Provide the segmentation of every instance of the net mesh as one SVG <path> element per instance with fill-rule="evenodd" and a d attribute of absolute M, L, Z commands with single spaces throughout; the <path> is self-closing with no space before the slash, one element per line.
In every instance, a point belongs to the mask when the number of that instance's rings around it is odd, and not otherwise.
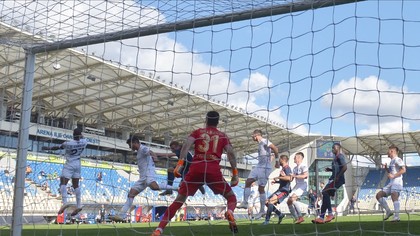
<path fill-rule="evenodd" d="M 220 114 L 219 128 L 229 136 L 237 153 L 241 179 L 245 180 L 256 161 L 257 146 L 251 138 L 252 131 L 259 129 L 282 153 L 291 156 L 290 165 L 294 166 L 292 157 L 300 150 L 305 154 L 305 163 L 309 168 L 308 187 L 315 192 L 320 189 L 319 183 L 328 181 L 329 174 L 323 170 L 330 165 L 329 150 L 322 151 L 316 140 L 341 142 L 347 157 L 346 185 L 338 191 L 332 205 L 339 219 L 326 228 L 311 224 L 295 225 L 290 217 L 285 219 L 281 228 L 272 223 L 263 228 L 258 225 L 263 222 L 249 218 L 260 208 L 259 198 L 253 193 L 255 208 L 251 210 L 238 209 L 235 214 L 242 235 L 307 234 L 363 233 L 384 234 L 420 234 L 413 225 L 419 218 L 418 154 L 420 149 L 419 102 L 420 90 L 417 80 L 420 70 L 416 57 L 420 48 L 417 34 L 420 18 L 415 10 L 419 4 L 414 1 L 166 1 L 1 1 L 0 6 L 0 119 L 1 217 L 2 225 L 11 226 L 16 173 L 17 148 L 28 148 L 27 165 L 31 168 L 26 175 L 23 205 L 25 222 L 33 229 L 51 222 L 83 222 L 94 223 L 101 220 L 100 211 L 102 205 L 111 216 L 123 206 L 130 188 L 139 177 L 134 157 L 127 147 L 126 140 L 131 135 L 138 135 L 143 143 L 159 153 L 170 153 L 168 146 L 171 140 L 183 141 L 195 129 L 203 126 L 207 110 L 217 110 Z M 83 154 L 81 187 L 84 210 L 74 218 L 59 218 L 56 214 L 62 203 L 59 188 L 59 178 L 64 160 L 61 152 L 45 152 L 42 147 L 51 147 L 70 139 L 74 127 L 81 127 L 90 144 Z M 227 200 L 206 188 L 206 194 L 196 193 L 176 214 L 174 221 L 188 220 L 188 224 L 174 222 L 165 229 L 165 234 L 196 235 L 221 232 L 229 232 L 223 219 Z M 389 145 L 398 145 L 408 172 L 404 176 L 404 189 L 400 195 L 402 227 L 391 228 L 383 220 L 383 213 L 374 196 L 388 180 L 380 164 L 390 161 L 386 156 Z M 147 189 L 134 199 L 130 224 L 118 227 L 107 219 L 105 227 L 117 229 L 120 234 L 133 231 L 142 234 L 150 234 L 166 208 L 174 201 L 176 194 L 166 195 Z M 21 126 L 22 103 L 27 89 L 33 92 L 27 147 L 18 146 L 18 136 Z M 37 47 L 33 88 L 25 88 L 25 53 Z M 175 165 L 176 159 L 162 159 L 157 164 L 157 182 L 162 184 L 167 182 L 167 168 Z M 230 179 L 230 164 L 223 155 L 221 169 L 226 178 Z M 244 184 L 244 180 L 234 189 L 238 202 L 243 200 Z M 75 208 L 74 190 L 69 183 L 70 211 Z M 301 198 L 301 211 L 308 211 L 309 198 Z M 269 184 L 264 188 L 267 195 L 273 193 L 278 186 Z M 123 35 L 126 31 L 137 32 L 137 36 L 128 39 Z M 284 201 L 278 208 L 283 212 L 290 212 Z M 352 196 L 356 198 L 354 211 L 349 209 Z M 136 222 L 143 222 L 146 227 L 138 228 Z M 192 25 L 182 30 L 175 30 L 184 25 Z M 280 174 L 275 169 L 270 178 Z M 168 24 L 174 26 L 174 30 L 167 30 Z M 176 178 L 174 186 L 178 186 L 180 180 Z"/>

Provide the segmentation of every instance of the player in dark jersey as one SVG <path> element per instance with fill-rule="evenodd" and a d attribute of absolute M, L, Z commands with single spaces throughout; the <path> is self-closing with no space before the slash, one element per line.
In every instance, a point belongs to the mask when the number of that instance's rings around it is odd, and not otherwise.
<path fill-rule="evenodd" d="M 162 157 L 169 158 L 174 157 L 176 156 L 179 160 L 181 150 L 181 146 L 182 147 L 178 141 L 172 141 L 169 146 L 171 150 L 171 153 L 155 153 L 158 157 Z M 188 152 L 187 157 L 182 170 L 181 175 L 182 181 L 188 171 L 193 159 L 193 157 L 190 152 Z M 167 185 L 168 185 L 172 186 L 175 178 L 174 171 L 174 169 L 176 166 L 167 169 Z M 168 189 L 158 195 L 170 195 L 174 192 L 172 191 L 174 190 Z M 202 194 L 205 194 L 205 190 L 203 185 L 199 189 Z"/>
<path fill-rule="evenodd" d="M 330 222 L 335 219 L 335 217 L 332 211 L 331 202 L 331 198 L 335 196 L 336 190 L 342 186 L 345 182 L 344 174 L 347 169 L 347 163 L 344 155 L 341 151 L 341 145 L 338 143 L 334 143 L 332 149 L 333 155 L 334 153 L 334 158 L 332 162 L 331 168 L 327 168 L 324 170 L 332 172 L 328 182 L 322 191 L 322 202 L 320 214 L 318 218 L 312 220 L 312 223 L 317 224 L 322 224 Z M 328 209 L 329 215 L 325 216 Z"/>
<path fill-rule="evenodd" d="M 279 176 L 274 178 L 274 181 L 272 181 L 272 184 L 279 183 L 278 189 L 274 193 L 270 195 L 266 203 L 267 211 L 263 225 L 268 225 L 271 217 L 272 212 L 276 213 L 278 217 L 278 224 L 280 224 L 285 215 L 280 212 L 275 206 L 283 201 L 288 198 L 291 189 L 290 184 L 293 179 L 291 175 L 292 175 L 292 171 L 289 165 L 288 166 L 289 157 L 285 155 L 280 155 L 280 164 L 282 168 L 280 172 Z"/>

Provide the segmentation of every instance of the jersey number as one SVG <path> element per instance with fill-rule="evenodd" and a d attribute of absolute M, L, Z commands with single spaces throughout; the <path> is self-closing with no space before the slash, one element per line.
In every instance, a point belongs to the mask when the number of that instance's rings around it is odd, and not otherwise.
<path fill-rule="evenodd" d="M 202 134 L 201 136 L 202 140 L 201 144 L 198 147 L 199 151 L 205 153 L 209 150 L 210 142 L 212 142 L 212 152 L 215 153 L 217 152 L 217 148 L 219 137 L 218 135 L 211 136 L 211 137 L 207 134 Z"/>
<path fill-rule="evenodd" d="M 77 155 L 81 155 L 82 151 L 83 153 L 84 148 L 80 148 L 76 149 L 71 149 L 71 151 L 70 151 L 72 156 Z"/>

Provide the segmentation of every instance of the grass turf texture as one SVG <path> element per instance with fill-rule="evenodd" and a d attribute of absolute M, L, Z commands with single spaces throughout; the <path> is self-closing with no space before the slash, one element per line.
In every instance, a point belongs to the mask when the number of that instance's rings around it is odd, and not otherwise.
<path fill-rule="evenodd" d="M 350 216 L 340 217 L 330 223 L 319 225 L 311 224 L 311 218 L 305 218 L 305 222 L 299 225 L 294 225 L 291 218 L 285 218 L 281 224 L 277 226 L 277 217 L 272 218 L 270 224 L 265 226 L 261 225 L 263 221 L 259 220 L 255 221 L 241 220 L 237 222 L 239 230 L 237 236 L 260 235 L 346 235 L 364 235 L 368 236 L 375 235 L 420 235 L 420 215 L 409 215 L 401 214 L 401 222 L 395 223 L 389 221 L 383 222 L 383 215 L 363 216 Z M 144 223 L 120 224 L 104 224 L 58 225 L 52 224 L 24 225 L 22 235 L 25 236 L 39 236 L 43 235 L 54 236 L 60 235 L 65 236 L 71 236 L 78 235 L 85 236 L 144 235 L 150 235 L 157 225 L 157 223 Z M 172 222 L 165 230 L 164 235 L 174 235 L 178 236 L 193 235 L 233 235 L 229 230 L 227 221 L 193 221 L 189 222 Z M 0 230 L 0 235 L 10 235 L 10 227 L 2 226 Z"/>

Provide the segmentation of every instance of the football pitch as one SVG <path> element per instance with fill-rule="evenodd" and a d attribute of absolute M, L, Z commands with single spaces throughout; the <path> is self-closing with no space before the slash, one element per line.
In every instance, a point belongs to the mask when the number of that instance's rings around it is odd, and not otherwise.
<path fill-rule="evenodd" d="M 252 221 L 248 220 L 238 220 L 237 222 L 240 233 L 234 234 L 238 236 L 259 235 L 360 235 L 420 235 L 420 215 L 411 215 L 401 214 L 401 221 L 397 223 L 393 223 L 389 221 L 383 222 L 382 215 L 340 216 L 335 221 L 325 224 L 320 224 L 316 225 L 311 223 L 311 218 L 305 218 L 305 222 L 299 225 L 292 224 L 292 218 L 285 218 L 279 226 L 277 223 L 277 218 L 273 216 L 269 225 L 261 225 L 263 221 L 261 220 Z M 27 236 L 39 236 L 43 235 L 54 236 L 71 236 L 78 235 L 85 236 L 144 235 L 150 235 L 158 223 L 143 223 L 93 224 L 72 224 L 60 225 L 52 224 L 24 225 L 22 235 Z M 215 221 L 200 221 L 172 222 L 165 230 L 163 235 L 174 235 L 178 236 L 195 235 L 213 235 L 217 236 L 226 235 L 233 235 L 230 231 L 228 227 L 227 221 L 221 220 Z M 10 235 L 10 228 L 3 226 L 0 231 L 0 235 Z"/>

